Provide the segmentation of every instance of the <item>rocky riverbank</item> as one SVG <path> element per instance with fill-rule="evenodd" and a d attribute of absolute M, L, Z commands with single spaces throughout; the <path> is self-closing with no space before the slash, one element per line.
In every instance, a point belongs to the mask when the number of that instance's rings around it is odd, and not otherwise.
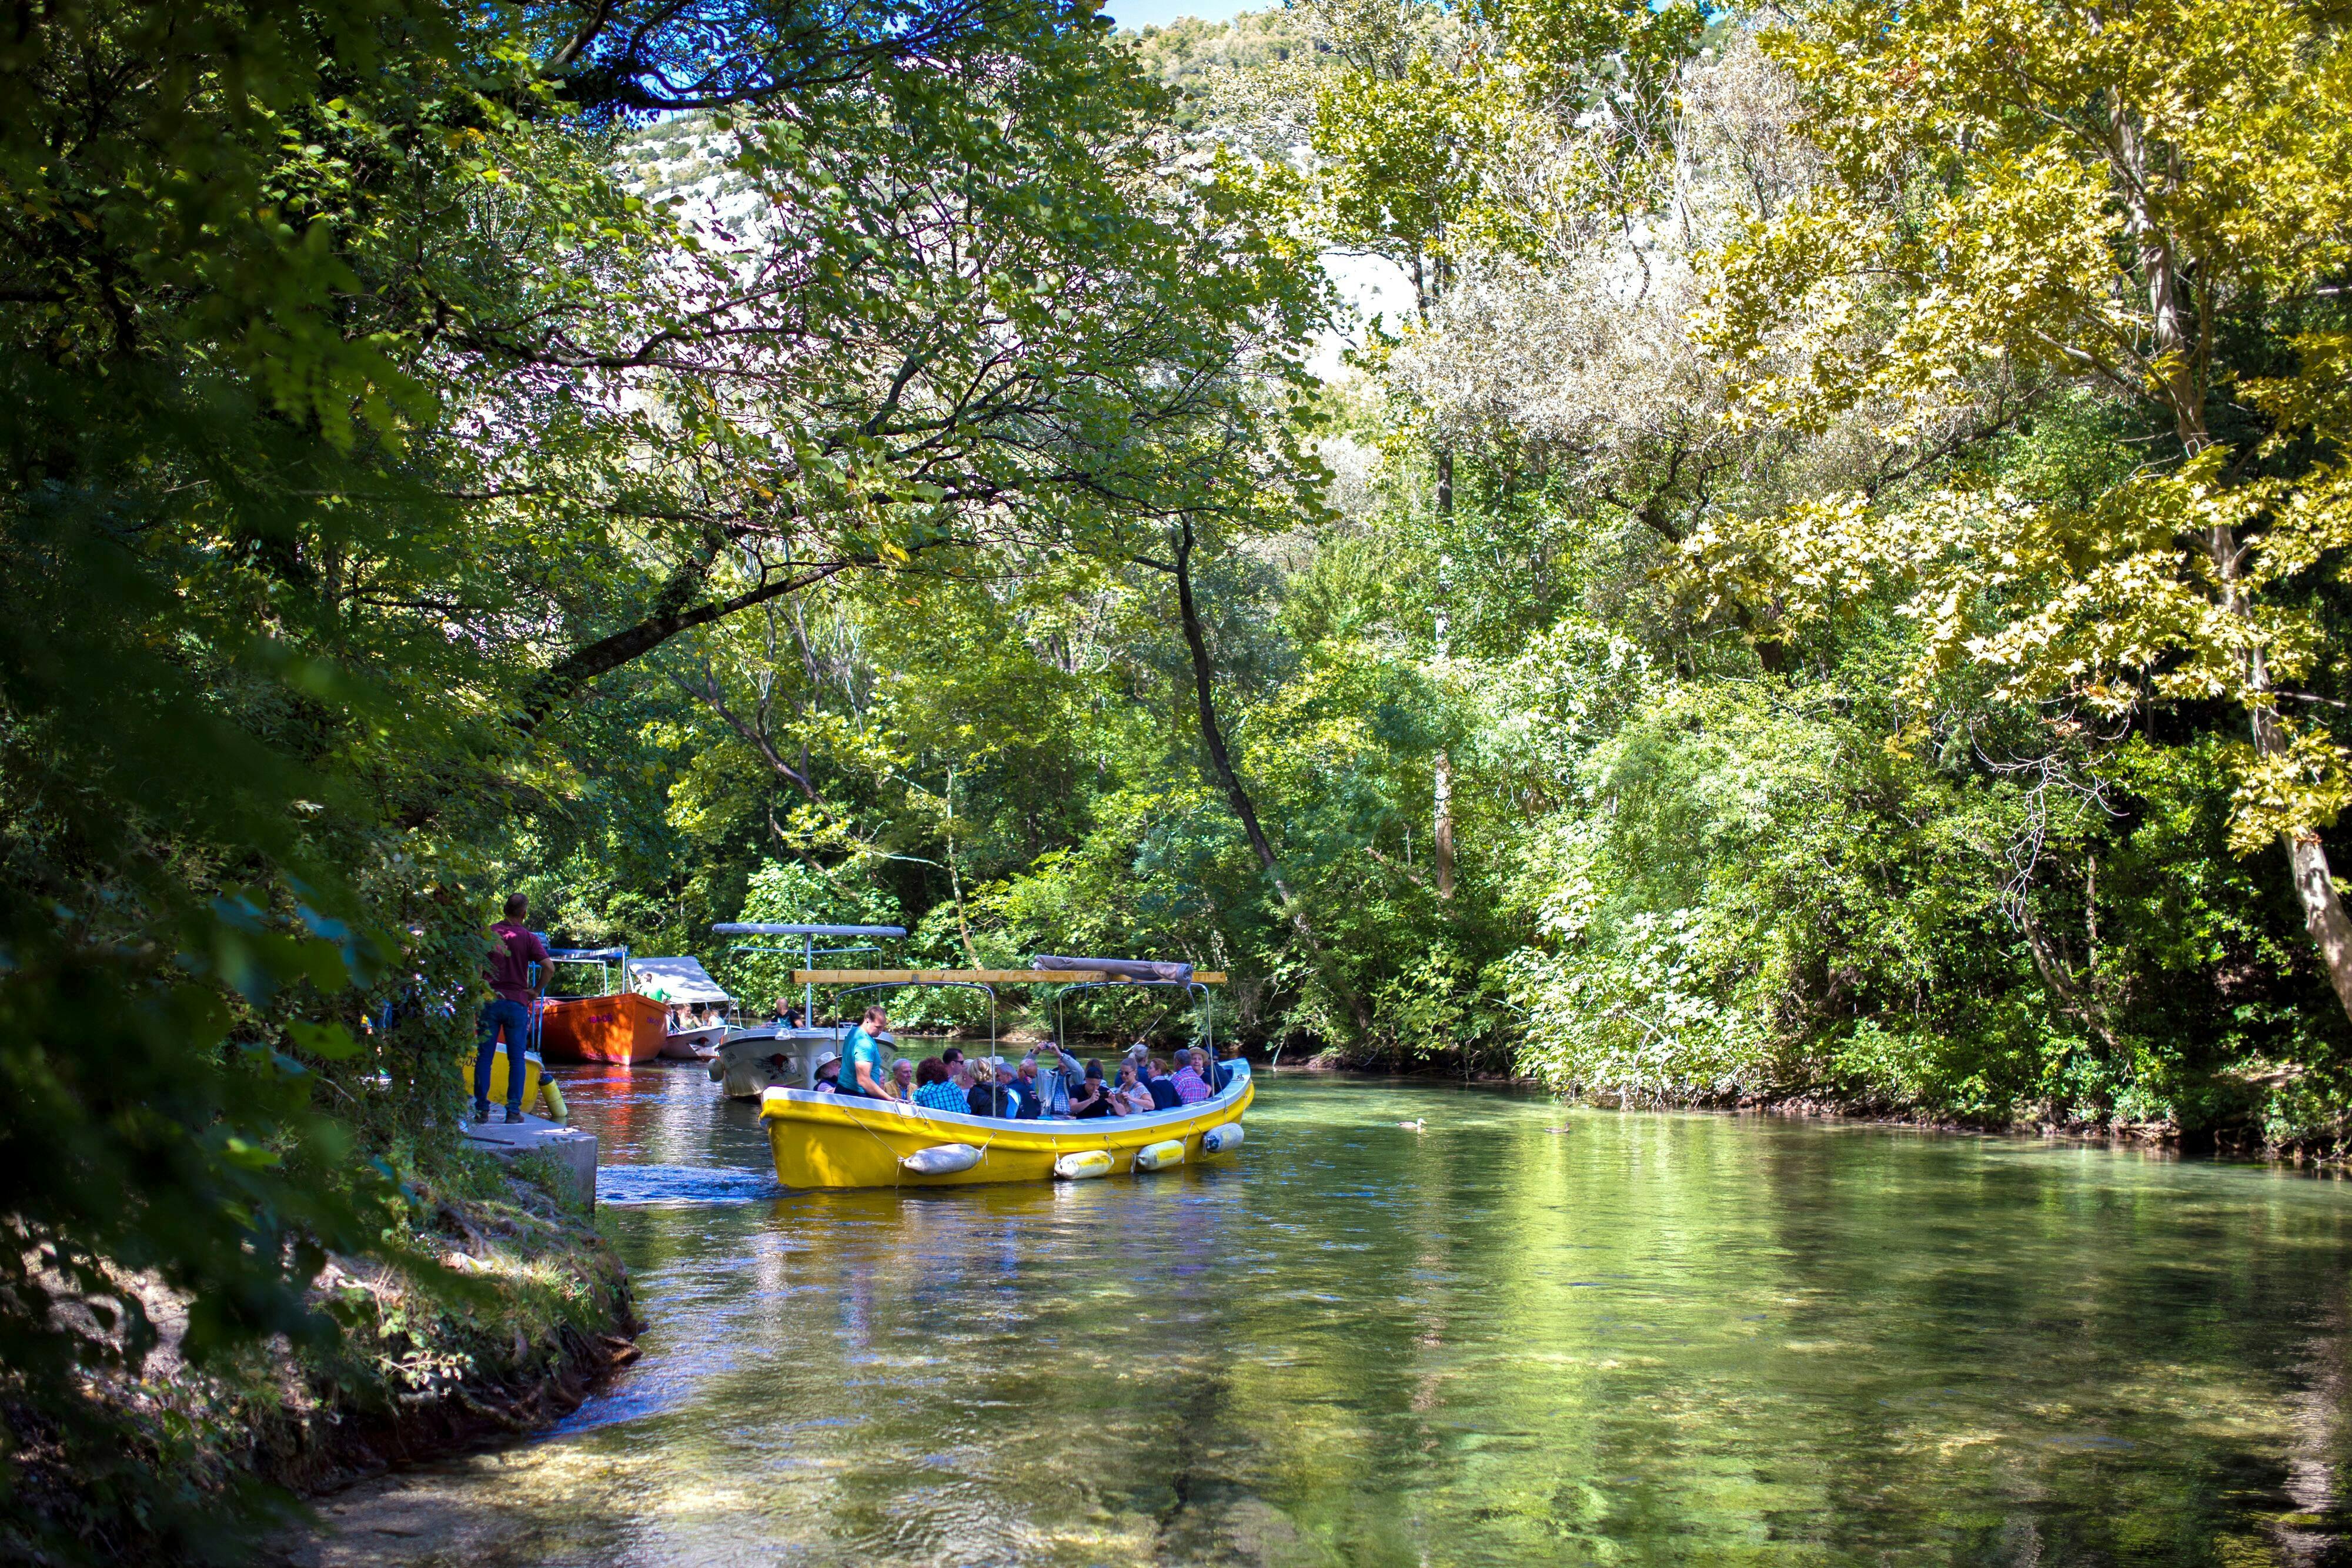
<path fill-rule="evenodd" d="M 247 1526 L 291 1512 L 294 1501 L 381 1470 L 530 1432 L 569 1414 L 612 1371 L 635 1358 L 635 1319 L 625 1271 L 560 1174 L 522 1160 L 514 1168 L 467 1159 L 449 1184 L 433 1190 L 410 1183 L 410 1228 L 396 1264 L 331 1258 L 312 1288 L 312 1304 L 336 1329 L 300 1344 L 284 1337 L 229 1365 L 192 1366 L 178 1353 L 185 1306 L 154 1279 L 126 1279 L 163 1331 L 163 1341 L 139 1365 L 89 1377 L 89 1419 L 120 1427 L 124 1462 L 170 1476 L 202 1530 L 125 1510 L 113 1478 L 45 1461 L 44 1432 L 18 1428 L 25 1482 L 8 1504 L 28 1529 L 0 1528 L 0 1556 L 64 1561 L 34 1540 L 77 1542 L 80 1557 L 104 1562 L 251 1562 Z"/>

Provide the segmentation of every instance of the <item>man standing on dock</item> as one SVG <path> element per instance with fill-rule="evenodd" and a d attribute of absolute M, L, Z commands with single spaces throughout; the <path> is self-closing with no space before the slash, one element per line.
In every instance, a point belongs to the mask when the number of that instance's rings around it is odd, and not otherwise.
<path fill-rule="evenodd" d="M 488 1091 L 491 1072 L 501 1035 L 506 1041 L 508 1070 L 506 1123 L 523 1122 L 522 1097 L 528 1076 L 525 1058 L 531 1005 L 538 988 L 544 985 L 552 961 L 541 939 L 527 926 L 528 897 L 517 892 L 506 899 L 503 920 L 493 926 L 488 980 L 493 996 L 481 1011 L 474 1083 L 475 1120 L 489 1121 Z"/>

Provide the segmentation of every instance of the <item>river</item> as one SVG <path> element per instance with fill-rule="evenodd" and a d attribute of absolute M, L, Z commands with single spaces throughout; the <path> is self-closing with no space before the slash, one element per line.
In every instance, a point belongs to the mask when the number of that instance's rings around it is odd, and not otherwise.
<path fill-rule="evenodd" d="M 1503 1090 L 1268 1077 L 1232 1164 L 1139 1178 L 924 1194 L 779 1195 L 755 1118 L 690 1066 L 566 1080 L 577 1120 L 604 1137 L 603 1224 L 635 1271 L 648 1327 L 642 1361 L 549 1437 L 375 1481 L 329 1501 L 304 1563 L 495 1568 L 724 1563 L 2260 1563 L 2336 1561 L 2342 1523 L 2352 1185 L 2285 1172 L 2060 1144 L 1766 1118 L 1592 1112 Z"/>

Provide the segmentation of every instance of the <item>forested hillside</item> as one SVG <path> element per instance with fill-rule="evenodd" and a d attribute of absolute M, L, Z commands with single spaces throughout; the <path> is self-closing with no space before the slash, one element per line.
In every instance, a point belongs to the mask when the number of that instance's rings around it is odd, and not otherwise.
<path fill-rule="evenodd" d="M 480 9 L 423 0 L 98 0 L 26 11 L 0 53 L 0 320 L 6 333 L 0 643 L 0 1079 L 12 1247 L 0 1265 L 0 1356 L 16 1445 L 89 1457 L 154 1521 L 189 1499 L 88 1405 L 93 1379 L 134 1377 L 154 1337 L 118 1271 L 151 1274 L 192 1301 L 190 1354 L 336 1332 L 307 1293 L 325 1249 L 401 1257 L 418 1180 L 447 1166 L 488 916 L 519 886 L 560 937 L 711 956 L 713 920 L 852 915 L 905 921 L 924 961 L 1008 963 L 1038 948 L 1190 957 L 1234 974 L 1228 1022 L 1259 1045 L 1449 1071 L 1518 1070 L 1599 1096 L 1722 1103 L 1797 1098 L 1934 1116 L 2141 1127 L 2240 1145 L 2335 1151 L 2352 1103 L 2352 934 L 2332 877 L 2347 774 L 2352 57 L 2336 5 L 1817 0 L 1755 14 L 1602 0 L 1331 0 L 1129 37 L 1064 0 L 895 0 L 825 8 L 635 0 Z M 1305 364 L 1342 307 L 1320 258 L 1382 256 L 1412 294 L 1330 381 Z"/>
<path fill-rule="evenodd" d="M 1817 7 L 1777 30 L 1685 10 L 1534 5 L 1475 13 L 1307 4 L 1269 16 L 1147 31 L 1130 47 L 1181 94 L 1171 141 L 1194 168 L 1243 159 L 1316 249 L 1390 257 L 1418 290 L 1298 425 L 1329 475 L 1319 499 L 1242 518 L 1215 502 L 1122 553 L 1025 552 L 830 584 L 691 633 L 598 689 L 596 764 L 507 853 L 583 936 L 691 946 L 712 918 L 838 912 L 906 919 L 928 960 L 1003 963 L 1036 947 L 1181 952 L 1237 973 L 1240 1021 L 1257 1039 L 1369 1061 L 1525 1070 L 1591 1092 L 1722 1101 L 1796 1095 L 1942 1115 L 2179 1126 L 2241 1140 L 2331 1140 L 2347 1093 L 2343 919 L 2316 864 L 2342 796 L 2335 282 L 2343 262 L 2333 25 L 2290 7 L 2248 43 L 2195 6 L 2116 38 L 2063 9 L 1915 11 L 1882 40 L 1868 7 Z M 1188 529 L 1202 647 L 1190 646 L 1174 568 Z M 2003 75 L 2020 39 L 2035 52 L 2032 86 Z M 1233 777 L 1203 725 L 1204 679 Z M 2203 96 L 2231 108 L 2176 125 Z"/>

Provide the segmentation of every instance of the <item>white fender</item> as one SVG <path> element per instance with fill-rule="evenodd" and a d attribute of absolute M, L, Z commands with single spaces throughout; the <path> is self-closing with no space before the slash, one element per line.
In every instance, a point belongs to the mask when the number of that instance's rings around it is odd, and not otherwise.
<path fill-rule="evenodd" d="M 1181 1165 L 1185 1160 L 1186 1149 L 1181 1140 L 1168 1140 L 1150 1145 L 1138 1151 L 1134 1160 L 1134 1168 L 1139 1171 L 1155 1171 Z"/>
<path fill-rule="evenodd" d="M 1107 1150 L 1090 1150 L 1061 1155 L 1055 1163 L 1055 1174 L 1061 1178 L 1074 1180 L 1092 1178 L 1106 1176 L 1114 1168 L 1115 1159 Z"/>
<path fill-rule="evenodd" d="M 901 1157 L 899 1163 L 906 1170 L 918 1175 L 947 1175 L 969 1170 L 978 1164 L 982 1155 L 981 1150 L 968 1144 L 952 1143 L 929 1146 Z"/>
<path fill-rule="evenodd" d="M 1202 1135 L 1201 1147 L 1203 1155 L 1213 1155 L 1228 1151 L 1240 1145 L 1244 1141 L 1244 1129 L 1238 1123 L 1224 1124 L 1209 1130 Z"/>

